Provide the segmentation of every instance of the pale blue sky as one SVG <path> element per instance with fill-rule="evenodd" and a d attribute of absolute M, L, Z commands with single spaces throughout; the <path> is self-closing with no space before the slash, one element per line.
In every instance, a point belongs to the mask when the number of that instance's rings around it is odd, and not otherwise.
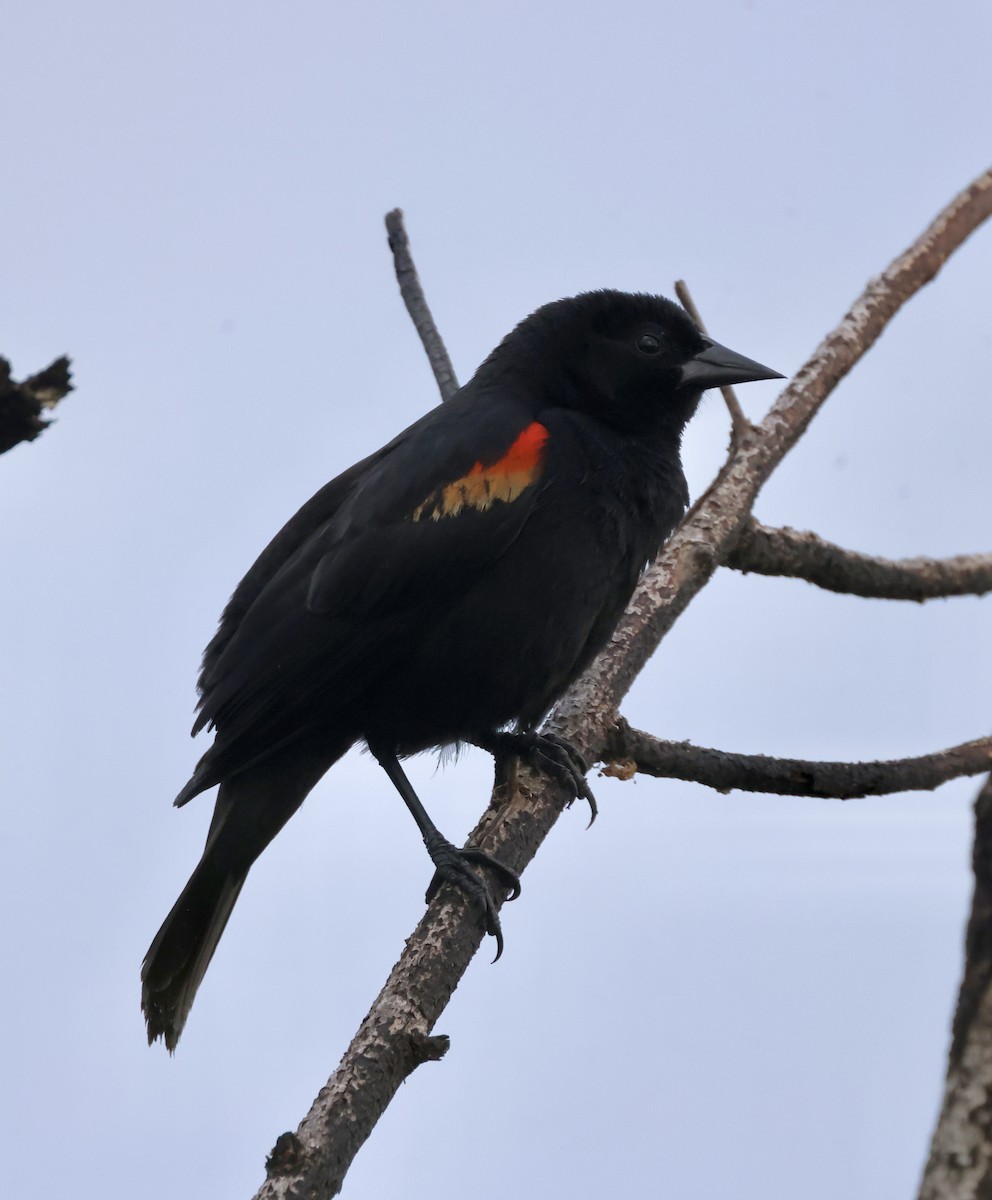
<path fill-rule="evenodd" d="M 0 349 L 24 375 L 69 352 L 78 384 L 51 432 L 0 459 L 3 679 L 0 695 L 2 1058 L 4 1184 L 14 1196 L 243 1197 L 253 1194 L 275 1135 L 295 1125 L 344 1049 L 419 915 L 430 868 L 412 823 L 380 770 L 355 754 L 336 767 L 254 870 L 173 1059 L 146 1047 L 138 1006 L 139 960 L 199 854 L 211 802 L 169 807 L 198 753 L 188 740 L 198 659 L 230 591 L 267 539 L 317 487 L 435 403 L 434 384 L 395 288 L 381 216 L 403 206 L 423 281 L 462 380 L 515 322 L 541 303 L 594 286 L 669 292 L 686 277 L 716 338 L 791 374 L 862 288 L 988 160 L 990 8 L 981 2 L 921 3 L 484 4 L 36 3 L 5 12 L 0 211 Z M 578 812 L 560 821 L 504 919 L 508 950 L 496 968 L 480 955 L 440 1024 L 453 1049 L 408 1081 L 356 1162 L 344 1194 L 354 1200 L 676 1196 L 683 1200 L 863 1200 L 912 1195 L 939 1098 L 968 894 L 970 781 L 927 795 L 844 804 L 732 795 L 647 779 L 597 783 L 602 815 L 591 832 Z M 625 714 L 658 734 L 747 751 L 852 759 L 920 753 L 988 731 L 989 602 L 895 606 L 826 595 L 802 584 L 720 575 L 682 619 L 632 693 Z M 987 551 L 991 231 L 983 230 L 905 312 L 834 398 L 758 501 L 757 514 L 881 554 Z M 475 753 L 438 772 L 431 758 L 413 765 L 422 796 L 448 836 L 463 837 L 486 802 L 490 762 Z M 686 470 L 697 495 L 726 447 L 727 417 L 712 394 L 686 437 Z M 740 389 L 747 411 L 759 417 L 777 394 L 770 382 Z"/>

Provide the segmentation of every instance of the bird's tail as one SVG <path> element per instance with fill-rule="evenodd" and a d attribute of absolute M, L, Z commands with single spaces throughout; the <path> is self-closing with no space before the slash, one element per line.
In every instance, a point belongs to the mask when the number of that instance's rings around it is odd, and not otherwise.
<path fill-rule="evenodd" d="M 150 1044 L 162 1036 L 169 1051 L 174 1052 L 198 988 L 209 965 L 252 864 L 297 809 L 321 776 L 349 748 L 352 738 L 330 751 L 321 747 L 314 753 L 297 746 L 221 783 L 205 848 L 189 881 L 150 945 L 142 966 L 142 1004 Z"/>
<path fill-rule="evenodd" d="M 213 955 L 247 875 L 247 869 L 236 871 L 227 869 L 220 855 L 208 845 L 192 876 L 153 940 L 142 965 L 142 1006 L 146 1019 L 149 1044 L 161 1035 L 170 1053 L 175 1050 L 195 995 Z"/>

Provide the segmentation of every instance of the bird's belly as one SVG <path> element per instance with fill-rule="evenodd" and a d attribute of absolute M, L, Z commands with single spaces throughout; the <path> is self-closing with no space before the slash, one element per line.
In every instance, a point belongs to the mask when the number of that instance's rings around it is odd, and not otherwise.
<path fill-rule="evenodd" d="M 520 538 L 498 564 L 459 598 L 422 614 L 411 632 L 403 663 L 368 700 L 364 724 L 410 752 L 516 722 L 528 727 L 536 722 L 606 640 L 628 601 L 641 563 L 596 535 L 581 536 L 573 529 L 567 539 Z"/>

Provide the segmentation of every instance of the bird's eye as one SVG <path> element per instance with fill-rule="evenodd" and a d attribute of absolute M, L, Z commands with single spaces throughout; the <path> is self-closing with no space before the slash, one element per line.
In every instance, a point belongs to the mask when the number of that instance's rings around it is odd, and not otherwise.
<path fill-rule="evenodd" d="M 655 355 L 659 353 L 661 349 L 661 341 L 656 335 L 645 333 L 638 338 L 636 345 L 638 350 L 642 353 L 648 355 Z"/>

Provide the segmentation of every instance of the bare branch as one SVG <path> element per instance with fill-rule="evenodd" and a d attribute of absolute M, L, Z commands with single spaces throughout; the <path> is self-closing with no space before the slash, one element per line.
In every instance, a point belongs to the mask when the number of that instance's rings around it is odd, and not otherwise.
<path fill-rule="evenodd" d="M 723 792 L 742 791 L 844 800 L 899 792 L 932 790 L 954 778 L 979 774 L 992 769 L 992 738 L 982 738 L 927 755 L 904 759 L 861 763 L 811 761 L 732 753 L 681 742 L 666 741 L 635 729 L 621 719 L 613 724 L 606 752 L 610 762 L 604 773 L 626 779 L 638 774 L 696 782 Z"/>
<path fill-rule="evenodd" d="M 414 264 L 404 223 L 402 210 L 398 208 L 386 214 L 385 221 L 389 245 L 393 255 L 395 270 L 402 297 L 427 354 L 443 401 L 450 400 L 460 387 L 444 343 L 433 319 Z"/>
<path fill-rule="evenodd" d="M 257 1193 L 257 1200 L 318 1200 L 337 1195 L 353 1159 L 400 1086 L 421 1062 L 442 1057 L 448 1039 L 429 1035 L 484 937 L 477 910 L 463 893 L 447 885 L 427 909 L 339 1064 L 296 1132 L 291 1155 L 285 1153 L 287 1135 L 283 1134 L 269 1158 L 268 1177 Z M 508 798 L 497 788 L 493 803 L 469 841 L 476 846 L 483 839 L 489 852 L 519 873 L 527 865 L 568 801 L 557 785 L 521 766 L 516 774 L 516 789 Z"/>
<path fill-rule="evenodd" d="M 811 532 L 800 532 L 789 527 L 769 528 L 750 518 L 724 565 L 745 573 L 799 578 L 831 591 L 871 598 L 923 602 L 930 599 L 964 595 L 983 595 L 992 590 L 992 554 L 961 555 L 943 559 L 919 558 L 891 560 L 848 550 L 826 541 Z"/>
<path fill-rule="evenodd" d="M 653 567 L 645 574 L 610 645 L 556 707 L 551 724 L 593 761 L 601 757 L 619 701 L 669 628 L 729 553 L 764 482 L 799 437 L 834 387 L 873 343 L 904 302 L 935 275 L 949 256 L 992 211 L 992 170 L 963 191 L 914 244 L 868 287 L 839 325 L 816 350 L 759 427 L 746 433 L 711 488 L 690 512 Z M 293 1197 L 320 1198 L 336 1194 L 352 1160 L 400 1084 L 423 1057 L 420 1050 L 483 937 L 478 913 L 447 886 L 431 904 L 345 1055 L 298 1131 L 300 1147 L 287 1170 L 270 1175 L 257 1194 L 257 1200 Z M 516 787 L 506 796 L 499 789 L 469 840 L 519 872 L 527 865 L 566 803 L 560 788 L 521 766 Z"/>
<path fill-rule="evenodd" d="M 690 511 L 653 566 L 645 573 L 609 646 L 556 707 L 553 717 L 555 731 L 569 738 L 591 759 L 605 745 L 605 733 L 627 690 L 666 633 L 736 544 L 760 489 L 787 452 L 796 443 L 833 389 L 873 344 L 901 306 L 936 275 L 949 256 L 992 212 L 992 169 L 959 194 L 918 239 L 878 277 L 872 280 L 837 327 L 828 335 L 789 384 L 760 425 L 745 435 L 712 485 Z"/>
<path fill-rule="evenodd" d="M 966 938 L 964 973 L 958 999 L 943 1102 L 919 1192 L 919 1200 L 960 1200 L 992 1194 L 992 976 L 992 777 L 976 797 L 973 863 L 976 884 Z"/>
<path fill-rule="evenodd" d="M 732 445 L 737 446 L 746 431 L 752 428 L 736 395 L 735 389 L 730 385 L 723 385 L 720 389 L 731 418 L 732 426 Z M 703 334 L 707 336 L 708 332 L 692 296 L 687 284 L 682 280 L 677 280 L 674 285 L 677 298 Z"/>
<path fill-rule="evenodd" d="M 0 453 L 5 452 L 21 442 L 33 440 L 50 425 L 50 419 L 44 415 L 72 390 L 69 359 L 63 356 L 55 360 L 41 372 L 19 383 L 12 380 L 10 364 L 6 359 L 0 358 Z"/>

